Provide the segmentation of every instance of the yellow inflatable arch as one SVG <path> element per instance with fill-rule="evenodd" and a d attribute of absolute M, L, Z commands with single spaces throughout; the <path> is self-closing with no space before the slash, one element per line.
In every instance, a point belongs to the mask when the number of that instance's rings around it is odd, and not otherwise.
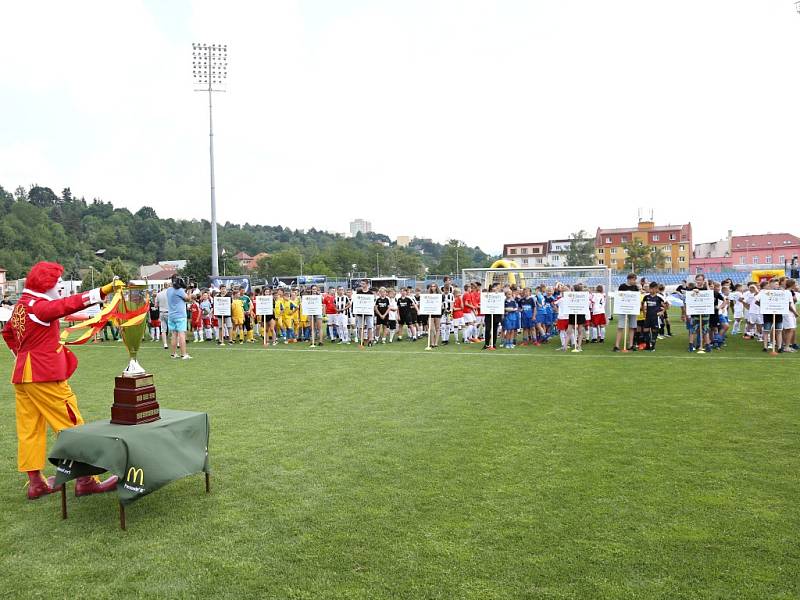
<path fill-rule="evenodd" d="M 766 269 L 764 270 L 756 270 L 752 271 L 751 276 L 752 280 L 759 283 L 764 280 L 769 280 L 775 277 L 781 277 L 785 276 L 785 271 L 782 269 Z"/>
<path fill-rule="evenodd" d="M 514 260 L 498 259 L 490 266 L 491 269 L 500 268 L 519 268 L 519 266 Z M 508 282 L 510 285 L 514 285 L 518 283 L 521 287 L 525 288 L 525 282 L 524 275 L 521 271 L 518 275 L 510 271 L 508 274 Z M 493 275 L 490 271 L 486 275 L 485 288 L 491 287 Z M 519 283 L 517 280 L 519 277 Z"/>

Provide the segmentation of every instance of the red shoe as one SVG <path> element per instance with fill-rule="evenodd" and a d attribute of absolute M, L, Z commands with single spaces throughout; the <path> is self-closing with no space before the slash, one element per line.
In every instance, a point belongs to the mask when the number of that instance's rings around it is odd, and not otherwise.
<path fill-rule="evenodd" d="M 27 498 L 30 500 L 34 500 L 46 495 L 61 491 L 62 486 L 54 487 L 55 476 L 51 476 L 47 478 L 41 477 L 37 480 L 30 482 L 27 491 Z"/>
<path fill-rule="evenodd" d="M 118 480 L 117 476 L 113 475 L 101 483 L 97 476 L 85 477 L 81 477 L 77 479 L 75 489 L 75 495 L 76 497 L 109 492 L 115 490 Z"/>

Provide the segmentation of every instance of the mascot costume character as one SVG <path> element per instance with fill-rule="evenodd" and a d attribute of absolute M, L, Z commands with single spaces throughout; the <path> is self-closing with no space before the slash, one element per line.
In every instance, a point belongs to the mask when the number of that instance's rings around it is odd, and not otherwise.
<path fill-rule="evenodd" d="M 85 423 L 77 407 L 77 400 L 67 381 L 77 367 L 77 358 L 60 342 L 60 319 L 98 302 L 107 295 L 122 287 L 123 283 L 117 280 L 102 287 L 68 297 L 61 298 L 63 266 L 56 263 L 40 262 L 33 266 L 25 281 L 25 287 L 2 333 L 4 340 L 15 356 L 15 363 L 12 378 L 16 400 L 16 426 L 18 442 L 18 471 L 27 473 L 29 478 L 27 497 L 33 499 L 58 491 L 61 487 L 54 487 L 54 477 L 45 478 L 42 474 L 46 458 L 46 424 L 56 432 Z M 117 477 L 113 476 L 102 482 L 96 477 L 82 477 L 77 480 L 75 490 L 77 496 L 107 492 L 116 489 Z"/>

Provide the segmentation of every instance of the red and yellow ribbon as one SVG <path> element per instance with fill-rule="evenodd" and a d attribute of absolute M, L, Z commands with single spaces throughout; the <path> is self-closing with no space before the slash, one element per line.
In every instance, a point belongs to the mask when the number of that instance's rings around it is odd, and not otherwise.
<path fill-rule="evenodd" d="M 121 327 L 128 327 L 139 324 L 145 319 L 149 306 L 149 302 L 145 302 L 141 307 L 132 311 L 120 312 L 120 306 L 122 299 L 122 293 L 118 290 L 98 314 L 78 325 L 66 328 L 61 334 L 61 342 L 65 345 L 82 345 L 91 339 L 111 320 L 118 322 Z M 83 329 L 87 330 L 72 341 L 66 341 L 70 334 Z"/>

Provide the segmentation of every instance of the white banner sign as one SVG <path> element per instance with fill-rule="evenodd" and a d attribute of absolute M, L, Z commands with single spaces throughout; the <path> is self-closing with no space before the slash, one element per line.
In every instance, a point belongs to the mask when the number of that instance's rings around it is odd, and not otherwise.
<path fill-rule="evenodd" d="M 217 296 L 214 300 L 214 315 L 217 316 L 223 316 L 223 317 L 231 315 L 231 296 Z"/>
<path fill-rule="evenodd" d="M 353 294 L 352 299 L 352 310 L 354 315 L 374 315 L 375 294 Z"/>
<path fill-rule="evenodd" d="M 442 296 L 439 294 L 420 294 L 419 310 L 419 314 L 424 315 L 430 315 L 437 316 L 441 315 L 442 303 Z"/>
<path fill-rule="evenodd" d="M 322 316 L 323 312 L 322 301 L 322 295 L 304 295 L 301 300 L 301 309 L 303 316 Z"/>
<path fill-rule="evenodd" d="M 714 313 L 715 305 L 714 294 L 713 290 L 687 290 L 685 298 L 686 314 L 690 316 L 699 315 L 709 315 Z"/>
<path fill-rule="evenodd" d="M 562 296 L 563 300 L 559 306 L 559 311 L 571 315 L 584 315 L 589 313 L 589 292 L 585 292 L 565 291 Z"/>
<path fill-rule="evenodd" d="M 256 296 L 256 304 L 255 308 L 257 316 L 268 316 L 274 314 L 274 300 L 272 295 L 267 296 Z"/>
<path fill-rule="evenodd" d="M 785 314 L 789 313 L 789 306 L 791 299 L 790 290 L 765 290 L 760 291 L 758 298 L 762 315 L 772 315 Z"/>
<path fill-rule="evenodd" d="M 505 297 L 503 293 L 495 292 L 481 292 L 480 311 L 483 314 L 504 314 L 505 310 L 504 303 Z"/>
<path fill-rule="evenodd" d="M 636 291 L 617 291 L 614 300 L 614 314 L 623 315 L 639 315 L 641 310 L 641 299 L 640 292 Z"/>

